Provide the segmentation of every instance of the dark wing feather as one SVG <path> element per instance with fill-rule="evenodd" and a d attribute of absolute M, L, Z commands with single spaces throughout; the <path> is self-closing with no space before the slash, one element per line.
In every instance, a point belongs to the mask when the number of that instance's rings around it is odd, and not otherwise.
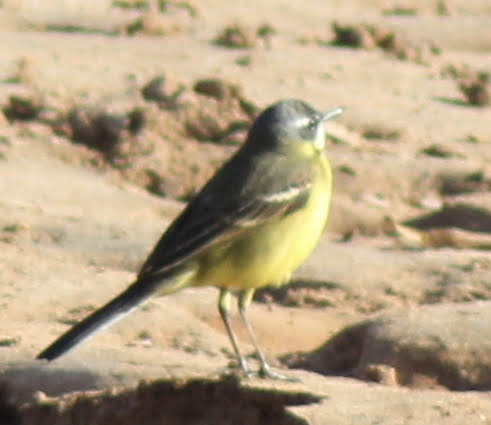
<path fill-rule="evenodd" d="M 166 272 L 169 269 L 198 254 L 208 247 L 233 238 L 252 227 L 260 225 L 275 217 L 292 213 L 305 204 L 308 198 L 311 181 L 311 168 L 303 161 L 289 161 L 286 156 L 271 152 L 269 158 L 264 155 L 252 165 L 250 160 L 236 156 L 221 169 L 189 204 L 165 232 L 142 267 L 139 274 L 139 278 Z"/>

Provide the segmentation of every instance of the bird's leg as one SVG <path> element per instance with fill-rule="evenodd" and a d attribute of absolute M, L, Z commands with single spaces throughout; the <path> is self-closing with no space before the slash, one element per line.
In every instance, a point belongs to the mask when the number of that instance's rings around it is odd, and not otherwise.
<path fill-rule="evenodd" d="M 257 357 L 259 358 L 260 363 L 259 376 L 265 378 L 284 380 L 291 381 L 296 381 L 296 379 L 285 376 L 275 372 L 271 369 L 258 345 L 256 337 L 251 325 L 247 317 L 246 311 L 252 300 L 255 290 L 256 289 L 250 289 L 243 291 L 239 294 L 238 303 L 239 311 L 248 333 L 249 337 L 255 348 Z"/>
<path fill-rule="evenodd" d="M 236 337 L 231 326 L 229 318 L 229 313 L 231 301 L 231 294 L 229 290 L 222 288 L 220 291 L 219 298 L 218 307 L 221 317 L 223 321 L 228 335 L 234 350 L 237 358 L 239 362 L 240 367 L 245 374 L 249 375 L 250 371 L 247 363 L 245 359 L 242 355 L 239 349 Z"/>
<path fill-rule="evenodd" d="M 255 291 L 254 289 L 251 289 L 240 292 L 238 299 L 238 303 L 239 311 L 248 333 L 249 337 L 255 348 L 256 354 L 259 359 L 260 363 L 260 374 L 267 373 L 270 369 L 264 356 L 258 345 L 257 340 L 251 325 L 248 320 L 246 312 L 248 307 L 250 304 Z"/>

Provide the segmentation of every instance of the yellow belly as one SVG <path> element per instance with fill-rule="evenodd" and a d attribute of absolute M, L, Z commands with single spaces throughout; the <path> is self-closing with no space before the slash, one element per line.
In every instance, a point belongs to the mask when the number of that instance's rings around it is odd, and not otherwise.
<path fill-rule="evenodd" d="M 326 158 L 322 154 L 318 166 L 318 176 L 312 189 L 307 205 L 292 214 L 248 231 L 244 236 L 221 248 L 212 251 L 213 253 L 203 258 L 200 262 L 195 284 L 200 285 L 212 285 L 240 290 L 259 287 L 272 284 L 280 284 L 288 280 L 290 276 L 311 253 L 315 247 L 322 233 L 328 216 L 330 203 L 332 178 L 330 168 Z"/>

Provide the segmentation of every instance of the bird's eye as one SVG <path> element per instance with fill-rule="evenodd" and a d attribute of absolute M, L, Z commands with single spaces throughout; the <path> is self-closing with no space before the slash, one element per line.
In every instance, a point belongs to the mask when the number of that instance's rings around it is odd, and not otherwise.
<path fill-rule="evenodd" d="M 309 130 L 312 131 L 316 129 L 317 128 L 318 120 L 317 120 L 314 118 L 309 118 L 306 122 L 304 127 Z"/>

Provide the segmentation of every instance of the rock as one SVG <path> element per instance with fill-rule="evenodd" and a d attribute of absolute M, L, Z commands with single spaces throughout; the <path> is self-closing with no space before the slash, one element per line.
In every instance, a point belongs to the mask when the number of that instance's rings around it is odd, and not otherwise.
<path fill-rule="evenodd" d="M 396 383 L 402 386 L 431 388 L 442 387 L 457 391 L 472 390 L 491 390 L 491 329 L 489 325 L 491 318 L 491 301 L 469 303 L 432 305 L 385 315 L 355 324 L 341 331 L 320 348 L 300 359 L 291 362 L 291 366 L 303 368 L 328 375 L 333 374 L 353 375 L 361 379 Z"/>

